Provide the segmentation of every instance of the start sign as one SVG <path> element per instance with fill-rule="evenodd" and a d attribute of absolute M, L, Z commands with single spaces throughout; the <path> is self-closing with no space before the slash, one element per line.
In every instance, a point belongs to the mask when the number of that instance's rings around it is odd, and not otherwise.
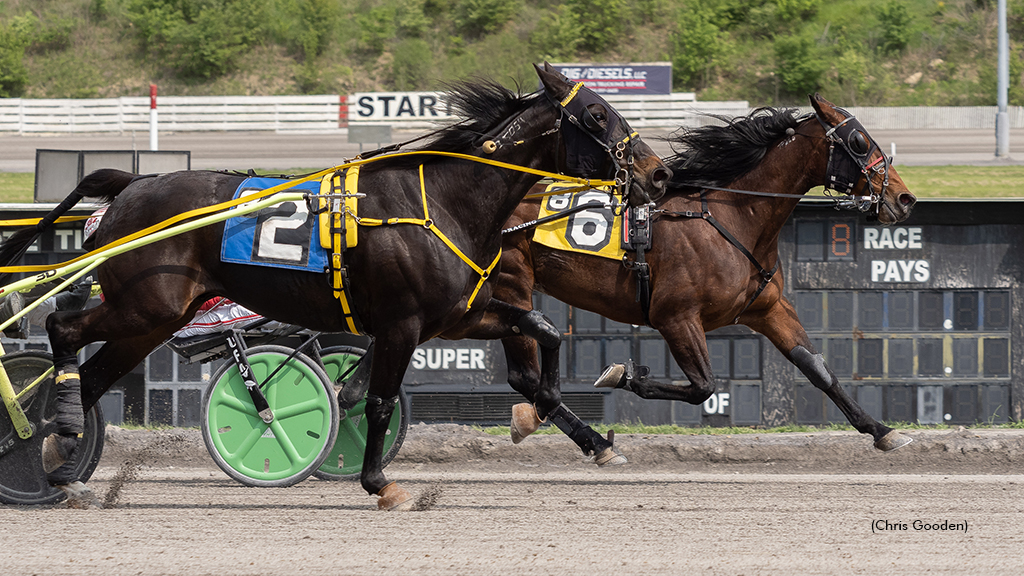
<path fill-rule="evenodd" d="M 436 121 L 449 118 L 451 114 L 441 92 L 376 92 L 372 93 L 357 93 L 350 97 L 350 121 L 389 122 L 412 120 Z"/>

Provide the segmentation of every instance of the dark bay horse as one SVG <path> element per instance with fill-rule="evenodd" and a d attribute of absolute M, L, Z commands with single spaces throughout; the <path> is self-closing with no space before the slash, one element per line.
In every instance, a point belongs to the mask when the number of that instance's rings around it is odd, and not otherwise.
<path fill-rule="evenodd" d="M 498 261 L 502 226 L 541 175 L 449 156 L 413 155 L 390 157 L 360 167 L 358 215 L 363 218 L 422 220 L 359 228 L 358 246 L 344 253 L 351 305 L 365 333 L 376 338 L 371 362 L 365 362 L 369 376 L 366 415 L 369 425 L 361 484 L 383 509 L 409 508 L 412 495 L 386 479 L 381 466 L 383 441 L 404 374 L 416 346 L 459 324 L 477 325 L 486 311 L 492 319 L 490 338 L 525 334 L 557 346 L 558 332 L 538 314 L 493 299 L 487 269 Z M 191 319 L 199 306 L 213 296 L 227 297 L 267 317 L 319 331 L 336 332 L 350 328 L 342 306 L 325 274 L 221 262 L 220 250 L 224 227 L 212 224 L 111 258 L 96 270 L 104 296 L 102 305 L 80 312 L 56 312 L 48 318 L 47 329 L 55 360 L 60 432 L 51 444 L 62 459 L 71 459 L 81 417 L 111 385 Z M 614 177 L 634 200 L 642 203 L 661 196 L 671 172 L 606 101 L 548 66 L 536 67 L 544 89 L 526 96 L 487 82 L 458 84 L 448 99 L 465 120 L 441 131 L 422 150 L 465 154 L 537 170 L 589 178 Z M 110 169 L 91 174 L 49 218 L 54 218 L 85 196 L 111 202 L 93 239 L 101 247 L 181 213 L 230 200 L 244 177 L 198 170 L 144 178 Z M 88 343 L 106 342 L 79 370 L 75 353 Z M 61 476 L 68 463 L 50 474 L 50 484 L 64 486 L 76 480 Z M 14 242 L 32 238 L 14 236 L 4 248 L 16 253 Z"/>
<path fill-rule="evenodd" d="M 815 94 L 811 99 L 814 115 L 798 118 L 794 110 L 763 109 L 722 126 L 709 126 L 684 132 L 673 144 L 678 153 L 665 162 L 673 171 L 672 190 L 657 203 L 653 218 L 653 245 L 646 255 L 650 270 L 650 325 L 661 333 L 690 383 L 685 387 L 648 380 L 645 368 L 619 363 L 607 368 L 596 385 L 629 389 L 644 398 L 680 400 L 699 405 L 716 390 L 705 338 L 705 332 L 738 322 L 764 335 L 816 386 L 834 402 L 858 431 L 871 435 L 877 448 L 888 452 L 911 440 L 871 418 L 845 391 L 808 338 L 791 303 L 783 295 L 783 275 L 772 273 L 778 264 L 778 236 L 802 194 L 817 186 L 859 194 L 845 201 L 863 210 L 872 210 L 883 225 L 906 220 L 916 200 L 863 127 L 845 111 Z M 532 227 L 505 234 L 501 273 L 494 297 L 530 309 L 534 289 L 624 324 L 646 324 L 637 296 L 635 273 L 614 260 L 580 253 L 559 251 L 533 242 Z M 543 370 L 538 361 L 536 344 L 523 337 L 503 339 L 512 387 L 539 406 L 520 404 L 513 411 L 512 429 L 514 442 L 537 429 L 554 395 L 542 373 L 558 367 L 546 348 L 542 353 Z M 610 444 L 577 420 L 567 419 L 564 405 L 551 419 L 588 454 Z M 506 224 L 509 228 L 537 219 L 541 200 L 526 199 Z M 749 259 L 711 223 L 715 221 L 751 253 Z M 783 194 L 777 197 L 740 194 L 715 188 Z"/>

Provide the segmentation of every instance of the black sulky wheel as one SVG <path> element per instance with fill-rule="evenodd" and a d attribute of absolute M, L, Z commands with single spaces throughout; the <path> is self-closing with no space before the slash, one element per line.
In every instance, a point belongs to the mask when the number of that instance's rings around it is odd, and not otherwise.
<path fill-rule="evenodd" d="M 29 439 L 20 439 L 4 406 L 0 415 L 0 502 L 7 504 L 34 505 L 52 504 L 65 498 L 64 492 L 49 485 L 42 464 L 42 441 L 55 430 L 56 398 L 53 392 L 53 378 L 51 374 L 19 400 L 34 431 Z M 52 356 L 46 352 L 34 350 L 24 350 L 5 354 L 0 360 L 10 379 L 15 392 L 19 393 L 52 367 Z M 101 457 L 105 430 L 103 417 L 98 403 L 86 414 L 84 431 L 79 440 L 79 455 L 76 465 L 79 480 L 86 482 L 95 470 Z"/>

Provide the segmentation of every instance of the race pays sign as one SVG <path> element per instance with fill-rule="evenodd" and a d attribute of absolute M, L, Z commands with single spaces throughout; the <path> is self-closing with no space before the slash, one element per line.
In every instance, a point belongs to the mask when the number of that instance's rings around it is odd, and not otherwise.
<path fill-rule="evenodd" d="M 877 283 L 901 282 L 906 283 L 925 283 L 931 278 L 930 264 L 925 258 L 887 258 L 887 254 L 909 255 L 919 253 L 923 250 L 922 227 L 865 227 L 863 231 L 863 241 L 862 250 L 871 257 L 870 269 L 871 281 Z"/>

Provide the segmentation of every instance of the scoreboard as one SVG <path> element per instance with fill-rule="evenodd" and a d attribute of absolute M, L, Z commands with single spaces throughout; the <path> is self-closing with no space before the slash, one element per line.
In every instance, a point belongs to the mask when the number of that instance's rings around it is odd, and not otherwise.
<path fill-rule="evenodd" d="M 851 394 L 874 417 L 888 421 L 961 424 L 1020 420 L 1024 406 L 1021 361 L 1021 283 L 1024 260 L 1024 203 L 1015 201 L 920 201 L 909 220 L 887 228 L 833 209 L 830 204 L 802 204 L 787 225 L 779 246 L 786 273 L 786 291 L 813 343 Z M 796 373 L 789 387 L 788 378 L 763 384 L 764 399 L 798 423 L 820 423 L 844 420 L 821 394 Z"/>

